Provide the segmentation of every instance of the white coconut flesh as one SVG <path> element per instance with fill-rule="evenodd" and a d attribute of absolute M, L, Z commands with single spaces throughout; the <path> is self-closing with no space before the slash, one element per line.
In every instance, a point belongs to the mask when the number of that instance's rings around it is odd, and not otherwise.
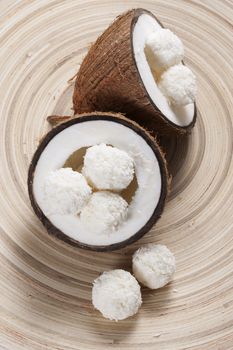
<path fill-rule="evenodd" d="M 194 103 L 189 104 L 180 106 L 170 104 L 166 97 L 162 93 L 159 88 L 154 77 L 147 59 L 145 51 L 145 46 L 147 41 L 151 34 L 156 31 L 161 29 L 161 25 L 156 21 L 156 19 L 148 14 L 141 14 L 138 18 L 133 30 L 132 37 L 133 48 L 135 60 L 140 76 L 143 82 L 145 88 L 152 101 L 168 120 L 178 126 L 183 127 L 188 126 L 192 122 L 194 117 L 195 109 Z"/>
<path fill-rule="evenodd" d="M 159 164 L 155 154 L 146 141 L 132 129 L 117 122 L 102 120 L 92 120 L 74 124 L 66 128 L 53 137 L 42 152 L 35 168 L 33 184 L 33 190 L 34 198 L 40 208 L 46 217 L 50 220 L 53 225 L 69 237 L 82 243 L 88 245 L 109 245 L 122 242 L 128 239 L 140 230 L 148 221 L 152 216 L 159 202 L 162 186 L 162 182 Z M 51 172 L 62 168 L 71 155 L 78 150 L 103 143 L 108 144 L 113 146 L 128 153 L 134 159 L 135 173 L 137 180 L 137 188 L 127 210 L 127 217 L 116 229 L 111 232 L 96 233 L 88 229 L 78 215 L 70 214 L 54 214 L 50 215 L 46 214 L 46 204 L 44 196 L 44 182 Z"/>

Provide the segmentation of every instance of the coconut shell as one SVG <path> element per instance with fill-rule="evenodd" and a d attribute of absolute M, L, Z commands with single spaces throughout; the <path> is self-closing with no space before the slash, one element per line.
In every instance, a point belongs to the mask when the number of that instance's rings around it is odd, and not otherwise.
<path fill-rule="evenodd" d="M 194 126 L 196 118 L 196 105 L 195 108 L 195 115 L 190 125 L 183 127 L 178 126 L 167 119 L 154 104 L 149 96 L 138 71 L 133 52 L 132 45 L 132 32 L 139 16 L 144 13 L 151 15 L 162 25 L 151 12 L 143 9 L 133 9 L 117 18 L 104 32 L 91 47 L 80 68 L 77 74 L 73 97 L 73 105 L 75 113 L 81 113 L 95 111 L 111 111 L 120 112 L 124 114 L 129 118 L 137 122 L 152 133 L 167 134 L 172 132 L 179 133 L 186 133 Z"/>
<path fill-rule="evenodd" d="M 49 234 L 73 246 L 96 251 L 110 251 L 122 248 L 134 242 L 139 239 L 152 228 L 152 227 L 159 219 L 163 211 L 170 184 L 170 179 L 167 168 L 166 161 L 162 152 L 155 140 L 152 136 L 136 123 L 126 118 L 121 114 L 111 113 L 96 112 L 94 113 L 88 113 L 76 116 L 56 126 L 43 138 L 34 155 L 29 168 L 28 177 L 28 189 L 30 201 L 35 213 L 46 228 Z M 33 192 L 33 183 L 35 170 L 39 159 L 45 148 L 52 139 L 60 132 L 66 128 L 78 123 L 87 122 L 85 121 L 100 120 L 113 121 L 129 127 L 146 141 L 155 154 L 159 164 L 161 174 L 162 184 L 161 192 L 159 201 L 151 217 L 145 225 L 137 232 L 128 239 L 124 241 L 110 245 L 102 246 L 88 245 L 73 239 L 68 236 L 52 224 L 52 222 L 47 218 L 38 205 Z"/>
<path fill-rule="evenodd" d="M 65 116 L 55 115 L 51 115 L 47 117 L 47 121 L 51 124 L 52 127 L 57 126 L 59 124 L 71 119 L 73 117 L 69 116 Z"/>

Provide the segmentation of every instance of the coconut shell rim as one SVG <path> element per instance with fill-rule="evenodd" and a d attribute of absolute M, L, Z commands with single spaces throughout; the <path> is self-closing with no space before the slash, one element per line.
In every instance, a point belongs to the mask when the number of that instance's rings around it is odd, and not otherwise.
<path fill-rule="evenodd" d="M 144 236 L 153 226 L 159 219 L 163 211 L 169 189 L 169 177 L 165 159 L 162 151 L 156 141 L 148 132 L 135 122 L 132 121 L 118 113 L 98 112 L 91 112 L 78 115 L 69 120 L 62 123 L 53 128 L 46 134 L 37 148 L 34 154 L 28 170 L 28 179 L 27 181 L 29 197 L 32 207 L 36 215 L 45 227 L 49 235 L 53 236 L 57 239 L 75 247 L 95 251 L 102 252 L 106 251 L 107 252 L 123 248 L 135 242 Z M 43 151 L 52 139 L 55 136 L 66 128 L 79 123 L 94 120 L 103 120 L 116 122 L 130 128 L 131 129 L 144 139 L 151 148 L 157 158 L 159 165 L 161 177 L 161 191 L 159 200 L 152 215 L 143 227 L 127 239 L 126 240 L 108 245 L 91 245 L 83 243 L 70 237 L 55 226 L 52 223 L 46 216 L 38 205 L 33 192 L 33 183 L 36 166 Z"/>
<path fill-rule="evenodd" d="M 161 111 L 154 102 L 150 96 L 144 84 L 143 80 L 139 71 L 137 65 L 134 53 L 133 44 L 133 31 L 136 24 L 140 15 L 144 14 L 144 13 L 149 15 L 155 19 L 160 25 L 163 29 L 164 27 L 162 23 L 151 11 L 141 8 L 137 8 L 132 11 L 134 11 L 134 15 L 131 22 L 130 33 L 130 40 L 132 56 L 135 67 L 137 71 L 139 80 L 146 94 L 146 95 L 154 109 L 160 113 L 160 117 L 163 118 L 165 123 L 170 125 L 174 129 L 180 132 L 181 133 L 190 131 L 195 125 L 196 124 L 197 114 L 197 110 L 196 101 L 193 102 L 194 108 L 194 112 L 192 120 L 188 125 L 182 126 L 176 124 L 168 119 Z M 182 61 L 183 66 L 184 65 L 184 61 Z"/>

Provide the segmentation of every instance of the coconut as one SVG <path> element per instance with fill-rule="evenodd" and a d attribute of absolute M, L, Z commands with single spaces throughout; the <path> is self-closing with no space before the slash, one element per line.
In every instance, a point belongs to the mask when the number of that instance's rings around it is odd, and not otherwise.
<path fill-rule="evenodd" d="M 80 68 L 76 78 L 75 87 L 73 97 L 73 104 L 75 113 L 80 113 L 94 111 L 109 111 L 122 112 L 128 117 L 134 120 L 151 132 L 166 135 L 173 132 L 178 133 L 186 133 L 194 126 L 196 118 L 196 106 L 194 102 L 184 105 L 179 106 L 170 104 L 159 88 L 147 55 L 146 47 L 151 34 L 164 27 L 155 16 L 149 11 L 142 9 L 134 9 L 118 17 L 115 21 L 97 40 L 91 47 Z M 174 54 L 179 58 L 170 60 L 168 64 L 177 63 L 182 56 L 181 49 Z"/>
<path fill-rule="evenodd" d="M 108 251 L 121 248 L 135 241 L 148 232 L 161 216 L 168 190 L 169 179 L 165 160 L 157 142 L 142 127 L 119 114 L 113 113 L 101 113 L 95 112 L 78 116 L 56 126 L 44 137 L 34 155 L 29 169 L 28 180 L 29 195 L 33 209 L 50 234 L 74 246 L 99 251 Z M 128 186 L 118 193 L 113 193 L 109 196 L 96 194 L 102 192 L 95 192 L 81 210 L 81 214 L 65 213 L 47 213 L 44 195 L 44 183 L 49 174 L 64 167 L 72 168 L 72 170 L 82 172 L 83 164 L 83 159 L 88 150 L 93 146 L 102 144 L 110 145 L 128 154 L 134 165 L 134 178 Z M 106 213 L 102 225 L 97 225 L 98 221 L 103 219 L 103 214 L 98 206 L 98 202 Z M 96 224 L 97 230 L 90 229 L 85 221 L 92 220 L 92 229 Z"/>

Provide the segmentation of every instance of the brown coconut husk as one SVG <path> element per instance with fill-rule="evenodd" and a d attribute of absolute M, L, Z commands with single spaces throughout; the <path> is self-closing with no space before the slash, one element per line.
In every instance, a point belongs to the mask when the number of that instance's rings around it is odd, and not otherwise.
<path fill-rule="evenodd" d="M 73 99 L 73 105 L 75 113 L 81 113 L 95 111 L 111 111 L 120 112 L 141 125 L 153 134 L 157 133 L 166 135 L 172 133 L 184 134 L 191 130 L 195 123 L 196 119 L 196 105 L 194 116 L 192 121 L 188 126 L 182 127 L 175 124 L 168 120 L 164 114 L 158 109 L 149 96 L 145 88 L 137 68 L 132 47 L 132 32 L 139 16 L 144 13 L 151 15 L 159 22 L 151 12 L 143 9 L 133 9 L 117 18 L 104 32 L 91 47 L 78 72 L 75 84 Z"/>
<path fill-rule="evenodd" d="M 70 116 L 65 116 L 55 115 L 51 115 L 47 117 L 47 121 L 49 122 L 52 127 L 57 126 L 59 124 L 69 120 L 74 117 Z"/>
<path fill-rule="evenodd" d="M 34 155 L 29 168 L 28 177 L 28 191 L 31 204 L 36 214 L 42 223 L 46 228 L 49 234 L 62 241 L 76 247 L 83 248 L 95 251 L 110 251 L 122 248 L 134 242 L 139 239 L 150 230 L 160 217 L 163 211 L 170 185 L 171 179 L 168 174 L 167 165 L 163 153 L 154 138 L 140 126 L 136 123 L 126 118 L 122 114 L 112 113 L 95 112 L 93 113 L 88 113 L 76 116 L 64 122 L 59 124 L 50 131 L 42 140 Z M 159 163 L 162 181 L 161 195 L 158 203 L 151 217 L 145 225 L 128 239 L 122 242 L 116 243 L 111 245 L 103 246 L 87 245 L 73 239 L 66 235 L 60 230 L 53 225 L 51 221 L 47 218 L 38 205 L 33 192 L 33 183 L 34 175 L 37 163 L 45 148 L 52 139 L 60 132 L 66 128 L 78 123 L 80 123 L 94 120 L 104 120 L 117 122 L 130 128 L 145 140 L 154 152 Z"/>

